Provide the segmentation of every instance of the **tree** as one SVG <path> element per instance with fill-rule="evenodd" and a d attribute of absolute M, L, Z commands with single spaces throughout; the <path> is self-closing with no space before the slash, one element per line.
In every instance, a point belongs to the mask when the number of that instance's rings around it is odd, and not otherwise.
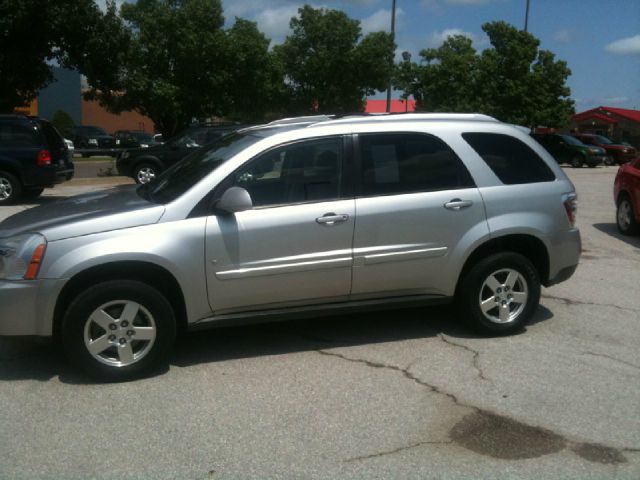
<path fill-rule="evenodd" d="M 417 103 L 417 109 L 425 111 L 479 112 L 494 116 L 502 121 L 529 126 L 545 125 L 557 127 L 567 123 L 575 108 L 566 81 L 571 72 L 564 61 L 555 60 L 554 53 L 539 49 L 539 41 L 531 34 L 500 21 L 483 24 L 482 28 L 488 36 L 491 46 L 478 54 L 472 46 L 471 40 L 462 36 L 449 37 L 439 48 L 422 50 L 420 54 L 425 64 L 399 65 L 396 69 L 396 85 L 415 96 Z"/>
<path fill-rule="evenodd" d="M 0 4 L 0 112 L 11 112 L 15 107 L 25 105 L 35 97 L 39 91 L 53 79 L 51 65 L 55 62 L 65 67 L 80 68 L 90 55 L 85 49 L 85 45 L 90 44 L 107 16 L 116 9 L 111 3 L 106 13 L 101 12 L 93 0 L 3 0 Z M 100 60 L 104 71 L 108 71 L 111 67 L 112 52 L 107 49 L 112 44 L 108 41 L 101 40 Z"/>
<path fill-rule="evenodd" d="M 66 111 L 62 110 L 56 110 L 52 116 L 51 121 L 52 125 L 64 136 L 69 132 L 74 125 L 74 122 L 72 118 Z"/>
<path fill-rule="evenodd" d="M 192 118 L 224 113 L 224 83 L 229 80 L 224 67 L 226 40 L 222 27 L 224 22 L 220 0 L 139 0 L 136 4 L 125 3 L 121 6 L 120 15 L 129 26 L 130 40 L 122 53 L 118 70 L 114 75 L 105 79 L 100 75 L 88 79 L 91 89 L 86 96 L 98 100 L 110 110 L 116 112 L 134 109 L 151 118 L 164 136 L 169 137 L 190 122 Z"/>
<path fill-rule="evenodd" d="M 256 23 L 242 19 L 236 18 L 234 25 L 226 31 L 228 49 L 226 63 L 226 71 L 228 79 L 225 90 L 227 97 L 227 116 L 234 119 L 254 122 L 261 121 L 267 112 L 277 109 L 282 105 L 285 92 L 283 87 L 281 67 L 274 55 L 269 50 L 270 40 L 258 30 Z"/>
<path fill-rule="evenodd" d="M 293 32 L 285 40 L 283 44 L 274 48 L 276 54 L 283 67 L 286 82 L 291 94 L 292 102 L 291 108 L 301 113 L 314 109 L 320 112 L 345 112 L 362 110 L 366 96 L 386 87 L 392 72 L 392 62 L 395 46 L 391 35 L 383 32 L 371 33 L 362 38 L 360 22 L 349 18 L 344 12 L 327 9 L 315 9 L 308 5 L 298 9 L 298 16 L 291 19 L 290 26 Z"/>

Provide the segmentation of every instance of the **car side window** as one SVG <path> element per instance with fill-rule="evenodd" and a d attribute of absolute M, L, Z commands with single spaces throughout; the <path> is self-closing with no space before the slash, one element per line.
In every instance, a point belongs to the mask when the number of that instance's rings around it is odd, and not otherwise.
<path fill-rule="evenodd" d="M 554 173 L 537 153 L 524 143 L 518 139 L 509 135 L 493 133 L 468 132 L 461 134 L 463 138 L 481 157 L 503 184 L 510 185 L 554 181 L 555 177 Z"/>
<path fill-rule="evenodd" d="M 364 134 L 359 136 L 361 167 L 361 195 L 366 196 L 399 194 L 475 187 L 474 181 L 463 163 L 448 145 L 441 140 L 431 135 L 416 133 L 389 133 L 387 134 Z"/>
<path fill-rule="evenodd" d="M 8 123 L 0 123 L 0 146 L 14 148 L 39 146 L 41 143 L 41 139 L 35 128 L 24 125 L 20 125 Z"/>
<path fill-rule="evenodd" d="M 338 137 L 320 139 L 294 143 L 279 147 L 262 154 L 244 167 L 235 172 L 230 186 L 237 186 L 247 189 L 252 199 L 254 207 L 268 207 L 302 203 L 328 201 L 340 198 L 340 192 L 342 176 L 342 139 Z"/>

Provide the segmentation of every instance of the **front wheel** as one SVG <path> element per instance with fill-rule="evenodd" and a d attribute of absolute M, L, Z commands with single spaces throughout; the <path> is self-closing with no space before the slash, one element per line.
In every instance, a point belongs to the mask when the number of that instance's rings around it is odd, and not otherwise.
<path fill-rule="evenodd" d="M 140 377 L 159 365 L 167 356 L 176 336 L 176 324 L 172 306 L 158 290 L 142 282 L 127 280 L 102 282 L 87 289 L 72 302 L 65 315 L 62 327 L 62 342 L 67 355 L 72 362 L 82 368 L 94 378 L 103 381 L 121 381 Z"/>
<path fill-rule="evenodd" d="M 617 227 L 620 232 L 625 235 L 631 235 L 636 233 L 640 228 L 635 219 L 635 215 L 631 201 L 629 197 L 624 195 L 618 203 L 616 215 Z"/>
<path fill-rule="evenodd" d="M 154 165 L 148 163 L 144 163 L 137 166 L 134 171 L 134 178 L 137 184 L 145 184 L 149 182 L 155 178 L 160 172 L 159 168 Z"/>
<path fill-rule="evenodd" d="M 520 330 L 529 322 L 539 303 L 540 293 L 540 281 L 536 269 L 527 258 L 517 253 L 508 252 L 494 254 L 476 263 L 468 272 L 462 280 L 457 297 L 465 321 L 474 329 L 485 334 L 509 334 Z"/>

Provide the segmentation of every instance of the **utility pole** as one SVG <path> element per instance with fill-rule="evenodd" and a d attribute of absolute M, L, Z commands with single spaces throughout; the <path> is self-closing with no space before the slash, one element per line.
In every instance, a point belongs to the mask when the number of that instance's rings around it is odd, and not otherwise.
<path fill-rule="evenodd" d="M 386 109 L 387 113 L 391 112 L 391 102 L 392 84 L 393 70 L 395 50 L 391 60 L 391 69 L 388 88 L 387 91 L 387 104 Z M 392 39 L 395 43 L 395 26 L 396 4 L 396 0 L 392 0 L 391 21 L 391 33 Z"/>
<path fill-rule="evenodd" d="M 530 0 L 526 0 L 526 9 L 525 18 L 524 31 L 527 32 L 528 30 L 528 22 L 529 12 Z"/>

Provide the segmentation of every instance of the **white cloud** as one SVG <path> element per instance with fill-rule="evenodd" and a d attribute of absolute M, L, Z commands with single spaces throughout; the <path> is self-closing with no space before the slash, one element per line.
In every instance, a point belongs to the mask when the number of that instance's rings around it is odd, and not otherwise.
<path fill-rule="evenodd" d="M 612 42 L 605 46 L 605 50 L 611 53 L 622 55 L 636 55 L 640 54 L 640 34 L 634 36 L 625 38 Z"/>
<path fill-rule="evenodd" d="M 462 29 L 456 28 L 452 28 L 441 31 L 435 31 L 430 34 L 427 39 L 427 44 L 429 47 L 436 48 L 440 46 L 445 42 L 447 38 L 452 36 L 461 35 L 471 39 L 475 47 L 481 46 L 487 44 L 487 39 L 476 35 L 470 32 L 463 31 Z"/>
<path fill-rule="evenodd" d="M 382 9 L 361 20 L 361 27 L 364 34 L 377 31 L 390 31 L 391 17 L 391 11 L 389 10 Z M 396 8 L 396 31 L 401 27 L 402 18 L 404 15 L 402 8 Z"/>
<path fill-rule="evenodd" d="M 553 35 L 553 40 L 558 43 L 563 44 L 571 43 L 574 38 L 574 31 L 567 29 L 562 29 L 557 31 Z"/>
<path fill-rule="evenodd" d="M 292 17 L 296 16 L 298 12 L 298 5 L 287 5 L 277 8 L 264 10 L 257 14 L 254 19 L 258 24 L 259 29 L 268 37 L 272 39 L 274 43 L 281 43 L 290 32 L 289 24 Z"/>

